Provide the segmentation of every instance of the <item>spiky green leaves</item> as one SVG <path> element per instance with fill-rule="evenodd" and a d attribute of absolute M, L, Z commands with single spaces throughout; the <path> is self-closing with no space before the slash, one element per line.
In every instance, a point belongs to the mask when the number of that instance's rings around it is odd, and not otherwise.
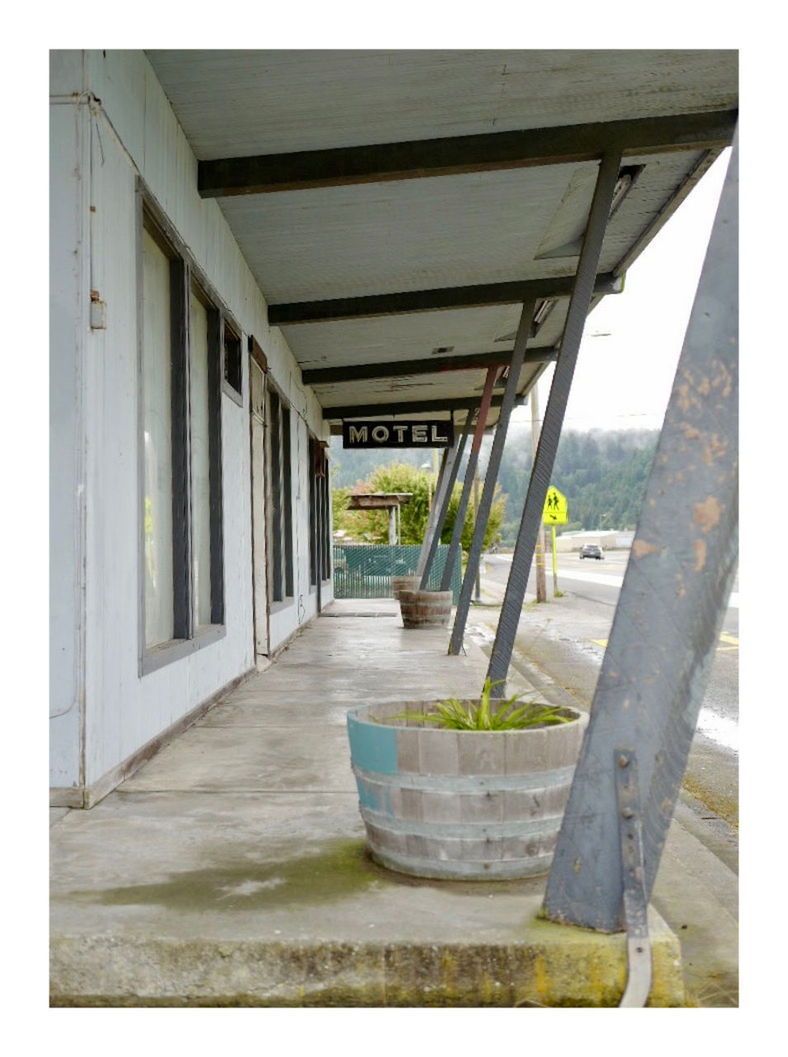
<path fill-rule="evenodd" d="M 492 731 L 519 730 L 537 726 L 554 725 L 570 722 L 573 717 L 566 714 L 560 707 L 536 702 L 529 702 L 514 708 L 522 695 L 515 695 L 500 703 L 492 698 L 492 688 L 500 684 L 490 682 L 489 677 L 485 682 L 479 703 L 450 698 L 435 705 L 433 711 L 417 712 L 405 712 L 389 717 L 387 722 L 408 721 L 430 724 L 446 729 L 473 731 Z"/>

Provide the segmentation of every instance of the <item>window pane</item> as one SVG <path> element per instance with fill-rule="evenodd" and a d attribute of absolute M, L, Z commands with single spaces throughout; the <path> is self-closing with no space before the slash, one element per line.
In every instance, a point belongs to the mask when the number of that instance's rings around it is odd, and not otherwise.
<path fill-rule="evenodd" d="M 145 642 L 148 647 L 173 639 L 174 623 L 173 583 L 172 464 L 171 421 L 170 278 L 169 261 L 148 233 L 143 230 L 143 386 L 144 486 Z"/>
<path fill-rule="evenodd" d="M 283 600 L 282 535 L 281 455 L 281 434 L 280 403 L 278 396 L 272 389 L 268 391 L 269 455 L 268 477 L 271 493 L 271 516 L 268 523 L 270 560 L 271 564 L 271 596 L 273 601 Z"/>
<path fill-rule="evenodd" d="M 285 590 L 286 598 L 294 595 L 293 565 L 293 531 L 292 508 L 292 453 L 291 420 L 290 409 L 282 403 L 282 498 L 284 518 L 283 532 L 284 536 Z"/>
<path fill-rule="evenodd" d="M 190 299 L 190 379 L 192 522 L 192 553 L 195 626 L 211 624 L 211 558 L 209 425 L 208 316 L 205 307 L 192 292 Z"/>

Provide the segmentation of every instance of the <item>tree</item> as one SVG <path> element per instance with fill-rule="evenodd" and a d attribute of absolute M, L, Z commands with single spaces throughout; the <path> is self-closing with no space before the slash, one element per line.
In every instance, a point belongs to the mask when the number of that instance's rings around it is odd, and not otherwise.
<path fill-rule="evenodd" d="M 411 493 L 412 497 L 410 502 L 400 507 L 401 544 L 421 544 L 429 512 L 430 492 L 429 479 L 424 471 L 402 463 L 396 462 L 375 469 L 368 480 L 364 491 L 390 493 Z M 388 543 L 388 513 L 382 510 L 379 514 L 375 543 Z"/>
<path fill-rule="evenodd" d="M 333 489 L 334 517 L 334 530 L 341 529 L 354 539 L 379 544 L 388 544 L 388 513 L 383 510 L 350 511 L 346 508 L 352 493 L 411 493 L 411 501 L 400 507 L 401 543 L 419 545 L 423 542 L 430 508 L 431 480 L 423 470 L 398 462 L 383 466 L 377 467 L 364 482 L 359 482 L 351 488 Z M 497 485 L 485 535 L 485 547 L 498 536 L 504 516 L 506 499 Z M 462 484 L 455 483 L 440 541 L 448 544 L 451 540 L 461 498 Z M 474 529 L 474 510 L 470 502 L 463 527 L 461 546 L 465 551 L 469 549 Z"/>

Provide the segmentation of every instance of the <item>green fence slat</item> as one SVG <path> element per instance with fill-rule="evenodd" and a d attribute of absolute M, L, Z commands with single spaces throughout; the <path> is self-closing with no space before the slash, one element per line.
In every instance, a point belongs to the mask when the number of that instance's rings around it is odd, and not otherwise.
<path fill-rule="evenodd" d="M 421 549 L 419 545 L 402 545 L 398 546 L 378 545 L 334 545 L 334 594 L 336 598 L 355 598 L 366 599 L 392 597 L 391 576 L 415 575 Z M 429 590 L 439 590 L 449 549 L 448 545 L 440 545 L 435 556 L 428 585 Z M 451 581 L 454 605 L 458 601 L 461 584 L 460 567 L 457 561 Z"/>

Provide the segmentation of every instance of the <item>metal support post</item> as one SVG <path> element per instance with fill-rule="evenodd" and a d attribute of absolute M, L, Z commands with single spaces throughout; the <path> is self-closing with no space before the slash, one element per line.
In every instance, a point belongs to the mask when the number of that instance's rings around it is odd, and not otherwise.
<path fill-rule="evenodd" d="M 478 521 L 479 501 L 479 490 L 478 467 L 474 477 L 473 485 L 474 517 L 474 527 Z M 480 571 L 477 566 L 474 590 L 474 602 L 481 602 L 481 588 Z"/>
<path fill-rule="evenodd" d="M 496 483 L 510 418 L 516 396 L 536 301 L 532 298 L 523 305 L 497 427 L 494 438 L 467 563 L 459 598 L 448 653 L 454 655 L 459 654 L 463 644 L 463 638 L 475 580 L 479 566 L 484 536 L 489 518 Z"/>
<path fill-rule="evenodd" d="M 536 599 L 539 604 L 547 601 L 546 591 L 544 563 L 544 553 L 543 534 L 540 529 L 537 533 L 535 549 L 536 566 L 535 570 L 536 588 Z M 531 416 L 531 438 L 533 463 L 535 463 L 541 429 L 540 422 L 538 383 L 535 383 L 530 392 Z"/>
<path fill-rule="evenodd" d="M 489 681 L 498 684 L 492 692 L 497 696 L 502 696 L 538 533 L 541 527 L 543 511 L 584 326 L 594 286 L 602 243 L 620 167 L 620 152 L 613 151 L 602 158 L 566 320 L 565 327 L 526 497 L 511 567 L 488 670 Z"/>
<path fill-rule="evenodd" d="M 471 423 L 476 409 L 472 408 L 468 411 L 462 433 L 456 438 L 452 448 L 445 451 L 440 473 L 436 486 L 427 526 L 416 572 L 421 577 L 420 586 L 422 590 L 426 589 L 448 509 Z"/>
<path fill-rule="evenodd" d="M 493 366 L 488 369 L 474 436 L 465 473 L 463 486 L 454 525 L 446 562 L 442 576 L 440 590 L 445 591 L 450 589 L 454 565 L 461 553 L 461 538 L 482 442 L 488 416 L 493 387 L 499 366 Z"/>
<path fill-rule="evenodd" d="M 681 782 L 736 569 L 738 541 L 738 166 L 737 139 L 732 154 L 617 607 L 546 890 L 544 910 L 550 919 L 611 932 L 621 928 L 623 889 L 617 835 L 613 754 L 616 746 L 626 746 L 637 755 L 643 819 L 643 849 L 646 899 L 650 897 Z"/>
<path fill-rule="evenodd" d="M 455 438 L 453 450 L 444 449 L 440 467 L 436 480 L 429 507 L 426 526 L 417 566 L 417 574 L 421 575 L 426 562 L 431 543 L 441 501 L 443 495 L 447 469 L 450 459 L 459 446 L 459 439 Z"/>

